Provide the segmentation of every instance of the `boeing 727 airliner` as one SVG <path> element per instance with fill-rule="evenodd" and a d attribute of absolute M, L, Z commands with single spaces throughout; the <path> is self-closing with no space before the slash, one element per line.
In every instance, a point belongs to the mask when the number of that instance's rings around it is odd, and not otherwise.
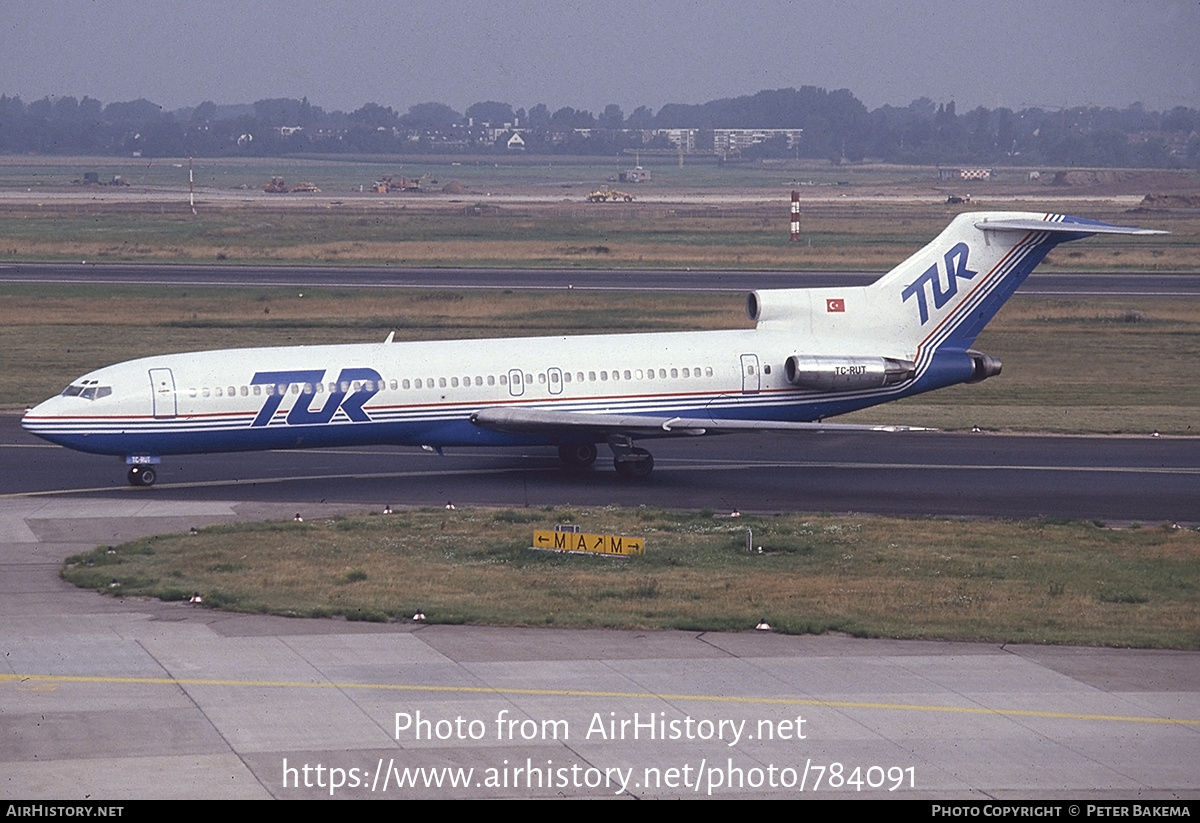
<path fill-rule="evenodd" d="M 825 418 L 951 385 L 979 381 L 1000 373 L 1001 361 L 971 348 L 979 332 L 1055 245 L 1096 234 L 1161 234 L 1050 213 L 977 213 L 959 215 L 933 242 L 868 287 L 761 290 L 747 296 L 747 310 L 757 327 L 745 330 L 396 343 L 391 334 L 381 343 L 208 351 L 138 359 L 92 371 L 23 416 L 25 430 L 65 447 L 124 458 L 132 485 L 152 486 L 163 455 L 376 444 L 443 446 L 557 446 L 564 464 L 579 468 L 595 462 L 598 444 L 608 444 L 619 474 L 645 478 L 653 470 L 653 457 L 635 441 L 655 438 L 769 430 L 891 429 L 822 422 Z"/>

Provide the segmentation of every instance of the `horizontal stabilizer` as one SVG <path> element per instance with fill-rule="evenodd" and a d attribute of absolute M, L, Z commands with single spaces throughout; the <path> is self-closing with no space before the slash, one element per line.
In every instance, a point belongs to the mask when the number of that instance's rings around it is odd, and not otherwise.
<path fill-rule="evenodd" d="M 1034 219 L 1002 219 L 1000 220 L 985 220 L 974 223 L 975 227 L 983 231 L 1007 231 L 1022 232 L 1031 231 L 1076 234 L 1160 235 L 1170 233 L 1165 231 L 1125 226 L 1118 226 L 1092 221 L 1052 222 Z"/>
<path fill-rule="evenodd" d="M 730 420 L 674 417 L 664 418 L 641 415 L 604 414 L 533 409 L 506 408 L 481 410 L 471 415 L 471 422 L 485 428 L 514 433 L 531 433 L 557 435 L 584 434 L 592 436 L 625 435 L 637 437 L 660 437 L 762 431 L 871 431 L 894 432 L 932 430 L 916 427 L 884 425 L 760 420 Z"/>

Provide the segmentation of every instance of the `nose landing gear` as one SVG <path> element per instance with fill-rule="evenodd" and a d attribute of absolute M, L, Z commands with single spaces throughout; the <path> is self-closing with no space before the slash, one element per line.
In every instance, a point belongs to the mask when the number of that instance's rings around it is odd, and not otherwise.
<path fill-rule="evenodd" d="M 153 485 L 157 479 L 157 473 L 154 467 L 150 465 L 135 465 L 130 468 L 127 475 L 128 481 L 131 485 L 141 487 L 148 487 Z"/>

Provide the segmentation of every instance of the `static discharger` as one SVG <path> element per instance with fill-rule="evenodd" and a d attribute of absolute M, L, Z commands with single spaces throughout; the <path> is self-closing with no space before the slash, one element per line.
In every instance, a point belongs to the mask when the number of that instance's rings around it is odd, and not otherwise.
<path fill-rule="evenodd" d="M 615 535 L 593 534 L 583 533 L 578 525 L 561 524 L 553 530 L 534 530 L 532 549 L 583 554 L 595 554 L 611 556 L 641 556 L 644 552 L 644 538 Z"/>

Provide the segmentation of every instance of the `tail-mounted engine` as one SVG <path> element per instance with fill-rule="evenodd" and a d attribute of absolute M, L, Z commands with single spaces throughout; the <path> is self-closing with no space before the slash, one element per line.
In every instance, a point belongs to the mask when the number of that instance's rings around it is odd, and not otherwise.
<path fill-rule="evenodd" d="M 1000 374 L 1002 369 L 1002 362 L 997 358 L 975 350 L 971 349 L 965 353 L 971 358 L 972 368 L 971 377 L 965 382 L 976 383 Z"/>
<path fill-rule="evenodd" d="M 824 391 L 849 391 L 876 388 L 897 384 L 913 378 L 916 367 L 913 362 L 888 357 L 853 356 L 792 355 L 785 361 L 785 375 L 789 383 L 800 388 Z"/>

